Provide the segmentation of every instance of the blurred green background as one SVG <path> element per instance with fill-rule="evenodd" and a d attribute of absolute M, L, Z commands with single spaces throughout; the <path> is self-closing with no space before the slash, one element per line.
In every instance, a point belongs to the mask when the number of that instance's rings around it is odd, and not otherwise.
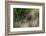
<path fill-rule="evenodd" d="M 32 12 L 33 10 L 35 10 L 35 9 L 30 9 L 30 8 L 13 8 L 13 27 L 16 27 L 16 24 L 14 23 L 21 21 L 26 18 L 27 15 L 32 15 L 32 16 L 35 16 L 36 15 L 36 16 L 39 16 L 39 14 L 38 11 L 36 12 L 36 11 Z M 30 14 L 30 13 L 32 13 Z M 31 17 L 31 16 L 30 17 Z M 30 18 L 31 19 L 31 18 Z M 17 25 L 18 25 L 18 24 Z"/>
<path fill-rule="evenodd" d="M 27 16 L 23 16 L 31 12 L 32 9 L 22 8 L 13 8 L 14 16 L 14 21 L 19 21 L 25 18 Z"/>

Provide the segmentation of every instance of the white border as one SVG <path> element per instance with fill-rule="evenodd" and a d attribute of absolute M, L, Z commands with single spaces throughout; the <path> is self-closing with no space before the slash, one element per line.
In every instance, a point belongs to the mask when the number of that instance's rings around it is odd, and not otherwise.
<path fill-rule="evenodd" d="M 10 32 L 12 32 L 16 31 L 14 32 L 19 31 L 31 31 L 38 30 L 42 30 L 42 6 L 35 6 L 29 5 L 31 6 L 25 5 L 10 5 Z M 39 9 L 39 27 L 35 27 L 25 28 L 13 28 L 13 8 L 32 8 Z"/>

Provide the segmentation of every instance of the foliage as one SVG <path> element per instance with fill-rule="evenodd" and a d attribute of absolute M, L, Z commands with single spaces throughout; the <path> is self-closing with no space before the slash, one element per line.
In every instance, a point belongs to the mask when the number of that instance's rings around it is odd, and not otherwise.
<path fill-rule="evenodd" d="M 22 8 L 13 8 L 14 16 L 14 21 L 19 21 L 25 18 L 26 16 L 25 15 L 29 13 L 29 11 L 30 13 L 32 9 Z"/>

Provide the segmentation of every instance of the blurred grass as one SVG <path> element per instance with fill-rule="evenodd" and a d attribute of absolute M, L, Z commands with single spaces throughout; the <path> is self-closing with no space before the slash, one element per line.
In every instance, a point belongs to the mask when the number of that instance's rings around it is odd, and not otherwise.
<path fill-rule="evenodd" d="M 39 16 L 38 12 L 40 11 L 35 12 L 37 11 L 34 12 L 33 10 L 35 10 L 35 9 L 23 8 L 13 8 L 13 27 L 16 27 L 15 21 L 16 22 L 18 22 L 22 20 L 26 18 L 25 14 L 26 15 L 29 14 L 31 11 L 31 15 L 33 16 L 37 15 L 35 16 Z M 20 23 L 16 24 L 18 25 Z M 20 26 L 16 26 L 18 27 Z M 33 11 L 33 12 L 32 13 L 32 11 Z M 30 17 L 29 16 L 29 18 L 30 18 Z"/>
<path fill-rule="evenodd" d="M 18 22 L 24 19 L 26 16 L 23 16 L 31 12 L 32 9 L 22 8 L 13 8 L 13 9 L 14 14 L 13 12 L 14 16 L 13 20 L 14 19 L 13 21 L 14 23 L 13 22 L 14 25 L 15 28 L 15 24 L 14 24 L 16 22 Z"/>
<path fill-rule="evenodd" d="M 14 16 L 14 21 L 19 21 L 25 18 L 25 16 L 23 15 L 29 14 L 27 13 L 31 12 L 32 9 L 22 8 L 13 8 Z"/>

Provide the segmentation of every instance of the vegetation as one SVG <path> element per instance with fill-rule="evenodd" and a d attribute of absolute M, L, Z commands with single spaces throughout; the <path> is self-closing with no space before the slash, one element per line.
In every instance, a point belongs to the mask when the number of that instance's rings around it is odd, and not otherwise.
<path fill-rule="evenodd" d="M 26 20 L 29 20 L 33 18 L 35 17 L 33 16 L 39 17 L 39 15 L 38 11 L 35 11 L 35 9 L 23 8 L 13 8 L 13 16 L 14 14 L 13 19 L 13 26 L 16 27 L 20 27 L 18 21 L 19 22 L 20 21 L 24 22 L 22 21 L 26 18 L 29 18 Z M 17 22 L 18 24 L 14 24 Z M 32 13 L 32 11 L 33 11 L 33 12 Z M 30 15 L 30 13 L 31 13 L 31 14 Z M 21 25 L 21 24 L 20 23 L 20 25 Z M 19 26 L 16 26 L 17 25 Z"/>
<path fill-rule="evenodd" d="M 14 15 L 14 21 L 19 21 L 25 18 L 26 16 L 25 15 L 29 13 L 29 11 L 30 13 L 32 9 L 22 8 L 15 8 L 13 9 Z"/>

